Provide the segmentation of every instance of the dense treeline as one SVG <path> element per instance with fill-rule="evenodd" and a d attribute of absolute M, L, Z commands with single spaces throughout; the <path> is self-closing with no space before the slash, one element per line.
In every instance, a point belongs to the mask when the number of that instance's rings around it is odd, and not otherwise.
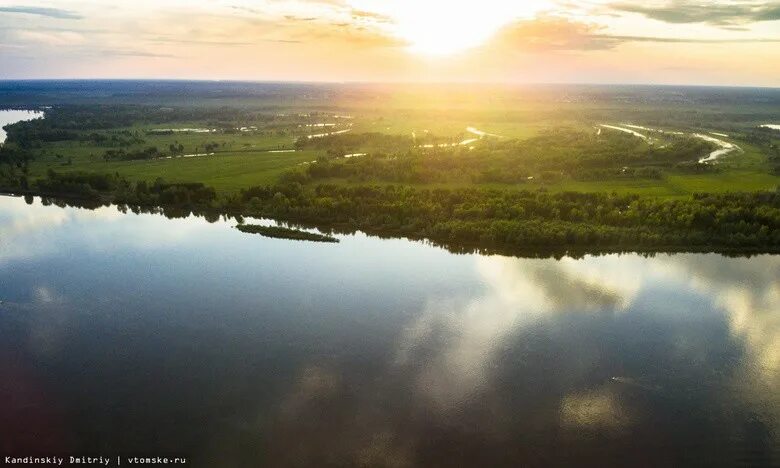
<path fill-rule="evenodd" d="M 117 175 L 86 173 L 73 173 L 61 174 L 49 169 L 46 178 L 42 178 L 36 181 L 35 185 L 40 192 L 48 194 L 58 194 L 89 198 L 98 198 L 102 194 L 115 193 L 119 193 L 124 189 L 128 189 L 130 184 L 126 181 Z"/>
<path fill-rule="evenodd" d="M 668 247 L 699 248 L 780 248 L 780 193 L 698 195 L 685 200 L 665 200 L 607 194 L 557 193 L 477 189 L 433 190 L 391 186 L 387 187 L 322 185 L 312 189 L 295 184 L 275 188 L 259 187 L 242 192 L 241 201 L 248 205 L 246 212 L 307 223 L 347 226 L 367 231 L 430 239 L 438 242 L 484 246 L 545 247 L 655 248 Z"/>
<path fill-rule="evenodd" d="M 43 143 L 47 143 L 59 141 L 78 140 L 82 138 L 81 134 L 77 132 L 65 129 L 49 128 L 40 125 L 42 118 L 15 124 L 8 126 L 8 142 L 15 143 L 21 146 L 30 148 L 35 147 L 40 147 Z"/>
<path fill-rule="evenodd" d="M 6 126 L 8 134 L 7 143 L 21 149 L 36 150 L 40 154 L 45 153 L 52 143 L 77 142 L 82 145 L 110 148 L 102 157 L 106 160 L 130 160 L 149 159 L 171 155 L 182 155 L 184 151 L 183 145 L 178 142 L 167 153 L 148 151 L 153 146 L 141 147 L 147 140 L 144 136 L 174 135 L 179 133 L 169 129 L 122 128 L 148 124 L 167 126 L 178 126 L 183 121 L 198 126 L 205 126 L 220 134 L 243 134 L 242 129 L 251 129 L 253 134 L 272 136 L 287 136 L 293 123 L 308 117 L 274 115 L 262 110 L 238 110 L 234 108 L 202 108 L 182 107 L 173 108 L 129 105 L 93 106 L 69 106 L 47 108 L 45 118 L 18 122 Z M 210 141 L 202 145 L 204 152 L 213 152 L 225 146 L 225 142 Z M 199 152 L 202 148 L 196 145 L 195 152 Z M 164 146 L 170 146 L 167 140 Z"/>
<path fill-rule="evenodd" d="M 150 146 L 142 149 L 128 150 L 121 148 L 117 150 L 112 149 L 105 151 L 102 157 L 105 161 L 121 161 L 144 160 L 157 159 L 172 156 L 180 156 L 184 155 L 184 148 L 183 144 L 177 143 L 169 144 L 167 153 L 163 152 L 155 146 Z M 218 143 L 205 143 L 204 150 L 208 152 L 214 151 L 221 145 Z"/>
<path fill-rule="evenodd" d="M 137 132 L 132 132 L 124 129 L 123 131 L 119 131 L 104 133 L 93 132 L 86 135 L 82 135 L 80 138 L 81 141 L 104 147 L 126 147 L 146 142 Z"/>
<path fill-rule="evenodd" d="M 145 143 L 141 130 L 129 130 L 125 128 L 145 124 L 162 125 L 177 124 L 181 122 L 198 122 L 221 133 L 236 133 L 238 128 L 253 124 L 264 123 L 270 125 L 277 117 L 261 110 L 243 110 L 227 107 L 212 108 L 147 106 L 143 105 L 64 105 L 46 109 L 44 118 L 17 122 L 5 127 L 7 131 L 7 142 L 23 149 L 34 149 L 43 148 L 48 143 L 71 141 L 111 148 L 125 148 Z M 133 156 L 114 156 L 109 159 L 134 159 Z M 278 133 L 277 128 L 271 133 Z"/>
<path fill-rule="evenodd" d="M 269 121 L 274 119 L 268 112 L 244 110 L 227 107 L 167 107 L 144 105 L 61 105 L 46 110 L 46 118 L 26 122 L 18 127 L 30 132 L 42 132 L 60 130 L 78 132 L 83 131 L 106 130 L 133 126 L 139 124 L 165 124 L 181 122 L 207 122 L 218 127 L 222 125 L 228 128 L 234 128 L 237 123 L 248 122 Z"/>
<path fill-rule="evenodd" d="M 748 143 L 761 147 L 764 152 L 768 155 L 768 161 L 770 165 L 772 173 L 776 175 L 780 175 L 780 145 L 777 141 L 777 138 L 780 137 L 780 130 L 777 130 L 763 127 L 759 127 L 743 134 L 738 135 L 738 138 Z"/>
<path fill-rule="evenodd" d="M 29 163 L 34 159 L 32 153 L 27 149 L 21 149 L 13 145 L 3 144 L 0 147 L 0 187 L 28 189 Z"/>
<path fill-rule="evenodd" d="M 322 227 L 431 240 L 457 250 L 473 248 L 513 251 L 663 250 L 780 251 L 780 192 L 695 195 L 687 199 L 671 200 L 617 194 L 483 189 L 421 189 L 399 186 L 349 186 L 330 184 L 307 186 L 296 182 L 249 188 L 233 196 L 218 197 L 213 189 L 200 183 L 172 184 L 159 180 L 152 184 L 129 182 L 118 175 L 64 174 L 49 171 L 47 177 L 36 182 L 36 193 L 77 197 L 89 200 L 109 200 L 122 205 L 146 207 L 165 207 L 167 211 L 183 216 L 191 212 L 210 215 L 261 216 Z"/>
<path fill-rule="evenodd" d="M 105 199 L 124 204 L 144 206 L 165 206 L 201 209 L 213 207 L 217 198 L 215 190 L 200 183 L 168 183 L 160 179 L 151 184 L 144 182 L 132 183 L 117 174 L 71 173 L 58 173 L 50 169 L 46 177 L 36 181 L 35 185 L 39 192 L 48 195 L 57 195 L 91 199 Z"/>
<path fill-rule="evenodd" d="M 212 187 L 208 187 L 201 183 L 168 183 L 159 178 L 153 185 L 142 182 L 135 184 L 132 191 L 123 193 L 116 201 L 132 205 L 157 206 L 170 206 L 200 208 L 207 208 L 216 207 L 217 196 L 215 191 Z"/>
<path fill-rule="evenodd" d="M 122 161 L 137 160 L 156 159 L 166 156 L 161 152 L 159 151 L 157 147 L 152 146 L 139 150 L 126 150 L 123 148 L 116 150 L 107 150 L 102 156 L 105 161 Z"/>

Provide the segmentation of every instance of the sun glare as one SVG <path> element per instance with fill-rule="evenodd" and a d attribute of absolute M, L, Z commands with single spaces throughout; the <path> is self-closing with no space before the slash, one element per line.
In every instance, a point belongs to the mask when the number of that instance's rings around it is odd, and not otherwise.
<path fill-rule="evenodd" d="M 464 1 L 432 1 L 420 0 L 416 1 L 402 0 L 394 2 L 381 2 L 369 0 L 358 0 L 351 2 L 358 7 L 384 15 L 391 19 L 393 24 L 391 28 L 394 34 L 408 43 L 410 51 L 419 54 L 437 56 L 450 55 L 485 44 L 501 28 L 516 19 L 530 16 L 542 9 L 547 2 L 513 2 L 504 0 Z"/>

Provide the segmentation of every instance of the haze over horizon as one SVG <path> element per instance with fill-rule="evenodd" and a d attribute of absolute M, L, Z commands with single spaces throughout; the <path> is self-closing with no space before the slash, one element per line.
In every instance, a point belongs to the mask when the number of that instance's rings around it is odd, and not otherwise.
<path fill-rule="evenodd" d="M 576 1 L 554 0 L 517 3 L 495 0 L 470 3 L 361 0 L 297 0 L 138 1 L 122 6 L 105 0 L 0 1 L 0 79 L 175 79 L 258 81 L 422 83 L 427 82 L 659 84 L 751 86 L 780 86 L 780 27 L 780 2 L 722 1 L 689 2 L 674 0 L 640 2 L 599 0 Z"/>

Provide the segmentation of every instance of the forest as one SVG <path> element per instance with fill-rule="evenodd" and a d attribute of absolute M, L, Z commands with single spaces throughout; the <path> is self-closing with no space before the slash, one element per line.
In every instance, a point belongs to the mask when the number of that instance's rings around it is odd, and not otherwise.
<path fill-rule="evenodd" d="M 615 250 L 636 248 L 661 249 L 767 249 L 775 251 L 780 247 L 780 192 L 744 194 L 700 194 L 684 200 L 654 200 L 633 195 L 588 194 L 572 192 L 548 193 L 541 191 L 507 191 L 484 189 L 417 189 L 399 186 L 359 186 L 319 185 L 313 190 L 291 184 L 274 188 L 262 187 L 245 190 L 239 200 L 247 213 L 306 223 L 432 240 L 444 244 L 525 249 L 535 247 L 577 248 L 586 247 Z"/>
<path fill-rule="evenodd" d="M 124 206 L 151 209 L 161 206 L 177 218 L 193 213 L 216 219 L 221 215 L 265 217 L 342 232 L 362 231 L 379 235 L 426 239 L 457 251 L 490 250 L 519 254 L 533 250 L 558 252 L 659 251 L 780 252 L 780 191 L 770 192 L 723 194 L 698 194 L 686 199 L 666 200 L 630 195 L 595 193 L 530 191 L 524 190 L 512 191 L 480 188 L 458 189 L 425 189 L 394 185 L 374 186 L 370 185 L 350 186 L 331 184 L 304 186 L 297 182 L 248 188 L 233 196 L 219 198 L 212 189 L 201 184 L 170 184 L 160 180 L 152 184 L 130 182 L 118 176 L 97 176 L 86 174 L 58 174 L 53 172 L 36 184 L 37 193 L 95 201 L 110 202 Z"/>

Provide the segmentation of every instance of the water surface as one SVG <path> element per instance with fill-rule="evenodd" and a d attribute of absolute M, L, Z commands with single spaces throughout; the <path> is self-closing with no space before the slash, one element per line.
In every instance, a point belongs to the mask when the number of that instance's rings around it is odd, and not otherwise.
<path fill-rule="evenodd" d="M 455 254 L 422 243 L 345 235 L 337 245 L 262 238 L 232 229 L 233 223 L 120 213 L 115 207 L 90 210 L 43 205 L 40 200 L 0 197 L 0 439 L 4 453 L 182 454 L 199 466 L 442 466 L 595 465 L 604 466 L 777 464 L 780 422 L 780 256 L 730 258 L 714 255 L 609 256 L 542 260 Z"/>

